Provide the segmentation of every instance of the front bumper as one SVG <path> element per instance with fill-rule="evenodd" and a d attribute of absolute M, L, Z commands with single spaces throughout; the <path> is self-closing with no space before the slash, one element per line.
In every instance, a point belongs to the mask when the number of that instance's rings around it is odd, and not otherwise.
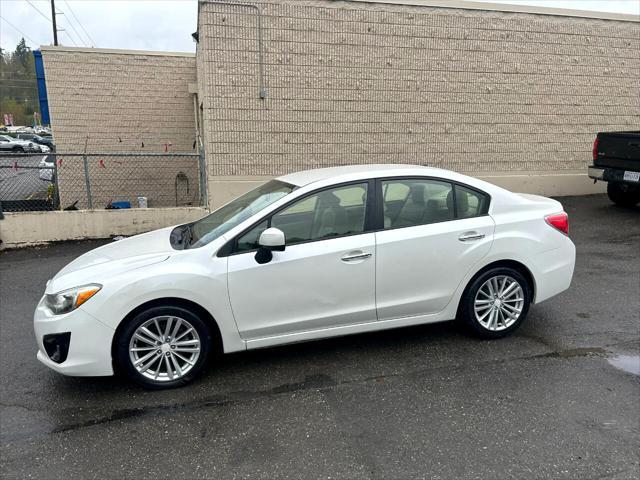
<path fill-rule="evenodd" d="M 599 180 L 607 182 L 617 182 L 638 185 L 638 182 L 634 181 L 626 180 L 624 178 L 625 171 L 629 171 L 624 169 L 616 168 L 593 166 L 588 166 L 588 176 L 595 180 Z"/>
<path fill-rule="evenodd" d="M 104 324 L 80 308 L 64 315 L 53 315 L 40 302 L 34 314 L 34 330 L 38 346 L 37 358 L 48 367 L 64 375 L 77 376 L 104 376 L 113 375 L 111 348 L 114 334 L 114 330 Z M 59 363 L 51 359 L 43 342 L 45 335 L 65 334 L 70 333 L 66 359 Z M 50 344 L 49 351 L 53 352 Z"/>

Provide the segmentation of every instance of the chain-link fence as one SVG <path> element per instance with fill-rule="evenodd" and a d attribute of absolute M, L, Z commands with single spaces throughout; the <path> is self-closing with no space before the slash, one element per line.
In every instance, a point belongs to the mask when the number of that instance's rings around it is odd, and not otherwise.
<path fill-rule="evenodd" d="M 0 153 L 0 207 L 4 212 L 69 209 L 154 208 L 185 206 L 197 206 L 206 204 L 203 157 L 194 153 L 60 153 L 43 155 Z"/>
<path fill-rule="evenodd" d="M 56 169 L 55 160 L 52 155 L 40 154 L 13 154 L 1 153 L 0 158 L 0 209 L 5 212 L 26 211 L 41 211 L 58 209 L 59 205 L 56 182 Z"/>

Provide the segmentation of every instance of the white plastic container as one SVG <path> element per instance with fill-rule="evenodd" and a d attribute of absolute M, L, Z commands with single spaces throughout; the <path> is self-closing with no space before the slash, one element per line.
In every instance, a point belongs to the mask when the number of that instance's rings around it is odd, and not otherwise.
<path fill-rule="evenodd" d="M 148 204 L 147 197 L 143 196 L 139 196 L 137 197 L 138 207 L 141 208 L 148 208 Z"/>

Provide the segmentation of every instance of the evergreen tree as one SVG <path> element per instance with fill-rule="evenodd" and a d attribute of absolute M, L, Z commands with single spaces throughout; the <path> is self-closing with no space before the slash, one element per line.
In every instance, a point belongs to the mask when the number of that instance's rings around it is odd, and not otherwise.
<path fill-rule="evenodd" d="M 9 52 L 5 49 L 0 49 L 0 123 L 3 122 L 4 114 L 13 114 L 14 125 L 31 125 L 33 121 L 33 113 L 39 111 L 38 97 L 35 70 L 35 63 L 31 48 L 27 46 L 23 37 L 16 47 L 14 52 Z"/>

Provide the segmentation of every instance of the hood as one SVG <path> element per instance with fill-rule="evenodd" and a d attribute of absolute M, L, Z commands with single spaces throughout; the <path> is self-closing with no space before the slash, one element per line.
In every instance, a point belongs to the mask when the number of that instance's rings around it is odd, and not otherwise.
<path fill-rule="evenodd" d="M 47 294 L 87 283 L 98 282 L 102 278 L 107 278 L 115 274 L 166 260 L 174 251 L 169 242 L 169 235 L 173 227 L 169 227 L 113 242 L 88 252 L 75 259 L 56 274 L 46 287 Z"/>

